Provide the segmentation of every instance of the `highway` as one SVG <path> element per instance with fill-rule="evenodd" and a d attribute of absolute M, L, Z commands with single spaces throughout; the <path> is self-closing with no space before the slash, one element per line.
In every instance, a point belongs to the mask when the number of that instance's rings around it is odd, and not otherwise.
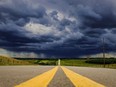
<path fill-rule="evenodd" d="M 98 68 L 79 67 L 75 67 L 65 66 L 67 67 L 61 66 L 0 66 L 0 87 L 116 87 L 116 82 L 115 84 L 116 78 L 116 69 Z"/>
<path fill-rule="evenodd" d="M 14 87 L 14 86 L 26 81 L 32 78 L 45 72 L 53 68 L 53 66 L 0 66 L 0 87 Z"/>
<path fill-rule="evenodd" d="M 69 80 L 61 68 L 60 66 L 59 68 L 51 82 L 49 83 L 48 87 L 74 87 L 73 83 Z"/>
<path fill-rule="evenodd" d="M 96 68 L 82 67 L 65 67 L 81 75 L 93 80 L 106 86 L 107 87 L 116 87 L 116 81 L 115 83 L 116 79 L 116 75 L 115 77 L 116 73 L 116 69 L 101 68 Z"/>

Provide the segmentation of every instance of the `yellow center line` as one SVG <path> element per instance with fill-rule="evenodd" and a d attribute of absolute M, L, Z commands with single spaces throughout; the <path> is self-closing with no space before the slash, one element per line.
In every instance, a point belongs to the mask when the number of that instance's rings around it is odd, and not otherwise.
<path fill-rule="evenodd" d="M 56 67 L 42 74 L 27 81 L 16 86 L 14 87 L 47 87 L 47 86 L 54 76 L 58 68 L 57 65 Z"/>
<path fill-rule="evenodd" d="M 74 72 L 64 67 L 61 67 L 64 72 L 66 75 L 71 81 L 75 86 L 76 87 L 105 87 L 105 86 L 98 83 L 85 77 Z"/>

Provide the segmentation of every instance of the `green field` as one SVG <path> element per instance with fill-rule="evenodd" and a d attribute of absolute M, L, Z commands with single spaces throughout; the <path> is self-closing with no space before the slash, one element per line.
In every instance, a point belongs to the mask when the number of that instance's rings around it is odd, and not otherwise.
<path fill-rule="evenodd" d="M 32 60 L 34 59 L 30 60 L 31 59 L 27 60 L 23 60 L 23 61 L 27 61 L 32 64 L 37 65 L 57 65 L 58 61 L 57 59 L 38 59 Z"/>
<path fill-rule="evenodd" d="M 58 59 L 24 59 L 26 58 L 22 59 L 15 59 L 6 57 L 0 56 L 0 65 L 58 65 Z M 103 66 L 104 62 L 104 59 L 100 58 L 96 58 L 86 59 L 81 58 L 83 59 L 79 58 L 81 59 L 60 59 L 60 62 L 61 66 L 71 66 L 86 67 L 104 67 L 104 64 Z M 108 58 L 106 59 L 105 60 L 105 67 L 108 68 L 112 68 L 116 69 L 116 58 Z"/>
<path fill-rule="evenodd" d="M 89 59 L 60 59 L 61 63 L 61 66 L 73 66 L 88 67 L 104 67 L 103 63 L 104 65 L 104 59 L 100 58 L 94 58 L 92 59 L 87 60 Z M 58 59 L 40 59 L 38 60 L 27 60 L 30 62 L 34 64 L 41 65 L 58 65 Z M 109 59 L 105 59 L 105 64 L 106 62 L 105 67 L 108 68 L 115 68 L 116 70 L 116 59 L 110 58 Z"/>
<path fill-rule="evenodd" d="M 91 62 L 87 62 L 88 60 L 87 59 L 63 59 L 61 60 L 61 64 L 62 66 L 81 66 L 81 67 L 104 67 L 103 62 L 101 63 L 101 59 L 91 59 L 89 61 L 91 61 Z M 106 63 L 105 65 L 106 68 L 115 68 L 116 69 L 116 63 L 111 63 L 111 64 Z M 97 63 L 93 63 L 93 61 L 97 61 Z M 109 59 L 106 59 L 108 61 Z M 100 61 L 98 62 L 98 61 Z M 115 59 L 116 60 L 116 59 Z M 99 63 L 100 62 L 100 63 Z"/>

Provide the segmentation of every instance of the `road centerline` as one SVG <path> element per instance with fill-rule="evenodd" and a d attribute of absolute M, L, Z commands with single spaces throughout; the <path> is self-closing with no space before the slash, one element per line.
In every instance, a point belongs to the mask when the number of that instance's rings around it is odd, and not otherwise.
<path fill-rule="evenodd" d="M 40 75 L 35 77 L 31 79 L 16 86 L 14 87 L 47 87 L 49 83 L 53 78 L 58 68 L 58 66 L 56 66 L 56 67 L 42 74 L 40 74 Z"/>
<path fill-rule="evenodd" d="M 55 75 L 52 80 L 49 84 L 48 87 L 75 87 L 73 84 L 67 77 L 63 71 L 60 66 L 59 67 Z"/>
<path fill-rule="evenodd" d="M 74 72 L 64 67 L 61 67 L 64 72 L 66 75 L 71 81 L 75 86 L 76 87 L 105 87 L 105 86 L 94 81 L 88 78 Z"/>

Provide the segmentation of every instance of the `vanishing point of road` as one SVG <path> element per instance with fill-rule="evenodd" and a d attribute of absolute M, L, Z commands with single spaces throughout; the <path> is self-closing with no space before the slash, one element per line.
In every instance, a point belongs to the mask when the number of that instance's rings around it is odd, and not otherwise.
<path fill-rule="evenodd" d="M 0 66 L 0 87 L 116 87 L 116 69 L 100 68 L 96 68 L 80 67 L 62 66 Z"/>

